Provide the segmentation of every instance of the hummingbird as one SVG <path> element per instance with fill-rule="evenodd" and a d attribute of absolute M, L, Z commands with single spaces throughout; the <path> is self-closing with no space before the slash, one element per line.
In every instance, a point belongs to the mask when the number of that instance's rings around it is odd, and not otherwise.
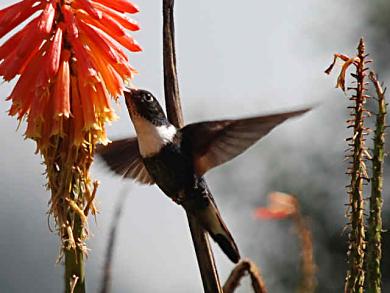
<path fill-rule="evenodd" d="M 240 259 L 239 249 L 222 218 L 212 194 L 208 187 L 204 175 L 207 171 L 228 161 L 239 155 L 268 133 L 275 127 L 287 119 L 304 114 L 309 109 L 234 120 L 227 120 L 209 121 L 190 124 L 180 129 L 170 123 L 157 99 L 148 91 L 141 89 L 127 89 L 124 93 L 127 108 L 136 132 L 136 137 L 127 138 L 114 141 L 106 146 L 98 146 L 97 152 L 111 170 L 125 178 L 133 179 L 139 183 L 148 185 L 157 184 L 162 191 L 175 202 L 183 207 L 187 213 L 193 215 L 232 262 L 237 263 Z"/>

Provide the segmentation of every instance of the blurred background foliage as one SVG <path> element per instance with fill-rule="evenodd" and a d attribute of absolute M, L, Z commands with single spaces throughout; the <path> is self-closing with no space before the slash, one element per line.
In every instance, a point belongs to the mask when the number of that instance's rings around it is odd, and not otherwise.
<path fill-rule="evenodd" d="M 390 13 L 390 5 L 389 1 L 383 0 L 372 0 L 368 6 L 367 21 L 367 25 L 372 29 L 372 33 L 367 37 L 372 46 L 375 53 L 376 63 L 379 71 L 389 71 L 390 61 L 388 57 L 388 53 L 390 49 L 390 20 L 388 16 Z"/>
<path fill-rule="evenodd" d="M 279 155 L 278 160 L 281 164 L 275 166 L 274 162 L 268 163 L 268 168 L 273 169 L 267 181 L 267 189 L 284 191 L 294 194 L 299 198 L 303 214 L 309 215 L 314 233 L 314 241 L 315 257 L 318 267 L 318 287 L 316 292 L 343 292 L 343 275 L 346 269 L 345 256 L 347 248 L 347 233 L 342 232 L 343 226 L 341 222 L 335 223 L 333 217 L 334 213 L 329 205 L 336 197 L 346 197 L 344 190 L 341 188 L 346 179 L 342 171 L 346 169 L 346 163 L 334 160 L 342 156 L 340 150 L 333 152 L 325 149 L 334 141 L 333 132 L 325 140 L 329 143 L 320 148 L 315 148 L 311 154 L 306 153 L 299 159 L 290 153 L 285 154 L 295 161 L 284 164 L 289 159 Z M 390 1 L 384 0 L 375 0 L 367 3 L 364 18 L 360 20 L 363 27 L 365 22 L 368 29 L 367 42 L 371 57 L 374 61 L 372 68 L 376 70 L 388 87 L 390 72 L 390 60 L 389 56 L 390 48 Z M 382 292 L 390 292 L 390 255 L 387 251 L 390 247 L 390 235 L 387 231 L 390 224 L 390 205 L 389 200 L 390 178 L 389 174 L 390 162 L 387 158 L 385 165 L 383 223 L 385 231 L 382 246 L 384 250 L 382 267 L 383 285 Z M 283 260 L 275 270 L 286 275 L 281 279 L 286 288 L 291 288 L 296 283 L 298 270 L 296 262 L 287 262 Z M 377 112 L 371 100 L 369 108 L 373 112 Z M 283 227 L 287 232 L 291 223 L 285 222 Z M 319 130 L 310 134 L 317 135 L 323 130 Z M 389 154 L 390 148 L 387 141 L 386 149 Z M 310 162 L 309 166 L 302 167 L 305 162 Z M 340 100 L 344 95 L 340 92 Z M 370 188 L 366 194 L 368 198 Z"/>
<path fill-rule="evenodd" d="M 390 63 L 388 56 L 390 49 L 390 0 L 360 1 L 329 1 L 322 3 L 304 0 L 291 3 L 272 3 L 264 1 L 247 1 L 238 12 L 236 1 L 195 1 L 184 4 L 177 3 L 178 65 L 186 121 L 244 116 L 287 109 L 320 102 L 313 112 L 281 127 L 244 155 L 208 175 L 207 179 L 223 214 L 244 255 L 250 257 L 259 265 L 270 292 L 293 292 L 299 281 L 299 244 L 290 221 L 261 221 L 253 218 L 253 209 L 266 203 L 266 194 L 275 190 L 296 195 L 300 202 L 302 213 L 310 218 L 309 225 L 312 229 L 318 282 L 317 292 L 339 292 L 343 291 L 346 263 L 345 204 L 347 200 L 345 188 L 348 181 L 344 159 L 345 139 L 349 134 L 345 126 L 347 101 L 341 91 L 332 89 L 336 82 L 335 76 L 328 77 L 322 72 L 330 64 L 334 52 L 353 54 L 360 36 L 366 37 L 368 51 L 375 62 L 373 67 L 379 74 L 379 78 L 389 85 Z M 0 174 L 0 259 L 0 292 L 58 292 L 62 286 L 59 282 L 63 270 L 55 268 L 56 236 L 48 232 L 45 213 L 48 197 L 43 188 L 42 170 L 35 167 L 40 158 L 31 156 L 32 142 L 22 142 L 21 131 L 13 132 L 17 125 L 3 114 L 0 118 L 0 131 L 3 138 Z M 113 270 L 113 292 L 184 292 L 200 292 L 201 286 L 187 225 L 181 210 L 161 195 L 157 189 L 125 183 L 131 190 L 120 225 Z M 98 196 L 101 213 L 91 225 L 90 257 L 87 264 L 89 292 L 95 292 L 99 286 L 105 250 L 115 203 L 123 191 L 121 180 L 111 177 L 97 162 L 93 176 L 103 181 Z M 138 17 L 143 29 L 138 38 L 145 50 L 145 59 L 140 58 L 135 66 L 141 73 L 134 83 L 152 90 L 160 97 L 162 92 L 161 65 L 161 18 L 159 0 L 139 4 L 143 12 Z M 390 163 L 387 159 L 385 169 L 383 222 L 386 230 L 390 228 Z M 120 109 L 121 120 L 112 126 L 111 138 L 128 136 L 129 124 L 126 111 Z M 390 253 L 385 250 L 383 262 L 383 292 L 390 292 Z M 232 267 L 215 245 L 215 252 L 222 280 L 226 279 Z M 383 233 L 383 247 L 390 248 L 390 233 Z M 3 100 L 0 105 L 2 113 L 9 107 Z M 9 89 L 4 85 L 1 90 L 3 98 Z M 240 293 L 249 291 L 245 281 Z M 13 222 L 11 230 L 7 228 L 9 220 Z"/>

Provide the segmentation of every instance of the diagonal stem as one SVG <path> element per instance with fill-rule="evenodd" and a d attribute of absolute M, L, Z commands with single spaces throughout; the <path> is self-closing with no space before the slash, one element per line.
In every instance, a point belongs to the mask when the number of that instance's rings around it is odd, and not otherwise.
<path fill-rule="evenodd" d="M 164 79 L 164 84 L 166 107 L 168 119 L 174 125 L 179 128 L 184 126 L 184 121 L 181 106 L 176 67 L 176 61 L 174 35 L 174 17 L 173 12 L 174 4 L 174 0 L 163 0 L 163 45 Z M 220 283 L 213 255 L 206 232 L 201 227 L 194 216 L 188 215 L 189 224 L 201 275 L 205 293 L 222 293 L 222 289 Z"/>

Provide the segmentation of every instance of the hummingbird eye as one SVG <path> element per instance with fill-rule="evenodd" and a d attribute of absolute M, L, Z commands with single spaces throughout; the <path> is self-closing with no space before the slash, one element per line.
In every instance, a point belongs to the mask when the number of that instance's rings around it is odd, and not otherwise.
<path fill-rule="evenodd" d="M 144 96 L 144 100 L 149 103 L 153 102 L 153 98 L 152 95 L 148 94 Z"/>

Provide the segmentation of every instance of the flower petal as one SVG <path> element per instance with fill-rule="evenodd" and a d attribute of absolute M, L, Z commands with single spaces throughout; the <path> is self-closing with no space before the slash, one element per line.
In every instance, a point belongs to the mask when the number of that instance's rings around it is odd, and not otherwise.
<path fill-rule="evenodd" d="M 142 49 L 140 45 L 130 36 L 126 34 L 122 36 L 117 38 L 115 36 L 114 39 L 116 40 L 126 48 L 131 51 L 134 52 L 138 52 L 142 51 Z"/>
<path fill-rule="evenodd" d="M 104 116 L 107 112 L 108 113 L 112 111 L 109 100 L 109 95 L 102 83 L 97 83 L 95 87 L 96 89 L 96 95 L 95 99 L 96 103 L 96 109 L 98 113 L 98 115 Z"/>
<path fill-rule="evenodd" d="M 69 58 L 70 54 L 69 51 L 64 51 L 62 58 L 61 63 L 55 83 L 52 99 L 54 99 L 54 118 L 57 118 L 59 116 L 63 116 L 69 119 L 70 111 L 70 79 Z"/>
<path fill-rule="evenodd" d="M 24 37 L 26 34 L 26 30 L 28 30 L 28 25 L 21 30 L 10 38 L 4 43 L 0 46 L 0 60 L 4 59 L 6 56 L 14 52 L 16 47 Z"/>
<path fill-rule="evenodd" d="M 73 130 L 73 136 L 74 144 L 77 146 L 81 145 L 84 139 L 83 133 L 84 121 L 82 105 L 79 93 L 79 89 L 77 80 L 76 76 L 71 76 L 71 99 Z"/>
<path fill-rule="evenodd" d="M 106 14 L 104 14 L 100 20 L 96 20 L 86 13 L 81 11 L 78 11 L 76 15 L 78 16 L 78 19 L 80 19 L 84 22 L 88 24 L 93 25 L 96 27 L 98 27 L 103 30 L 106 28 L 108 29 L 109 27 L 110 32 L 114 35 L 122 36 L 126 33 L 123 27 L 119 24 L 116 21 Z"/>
<path fill-rule="evenodd" d="M 133 52 L 138 52 L 143 50 L 140 46 L 132 37 L 125 33 L 125 34 L 118 33 L 117 28 L 110 26 L 105 26 L 100 23 L 94 23 L 90 22 L 89 25 L 92 27 L 96 27 L 100 29 L 106 33 L 115 40 L 123 46 L 129 50 Z M 80 21 L 79 20 L 78 24 L 84 22 Z M 85 18 L 84 19 L 85 21 L 89 21 Z"/>
<path fill-rule="evenodd" d="M 78 0 L 72 2 L 72 7 L 74 7 L 76 9 L 82 9 L 89 15 L 90 15 L 96 19 L 100 20 L 102 17 L 102 12 L 96 9 L 95 8 L 91 3 L 90 1 L 86 0 Z"/>
<path fill-rule="evenodd" d="M 91 50 L 91 52 L 95 52 L 96 55 L 100 55 L 104 62 L 111 65 L 114 69 L 116 71 L 120 74 L 121 79 L 127 79 L 132 77 L 135 72 L 129 65 L 127 58 L 122 56 L 123 52 L 108 40 L 104 35 L 100 35 L 102 39 L 94 42 L 87 37 L 83 35 L 82 37 L 85 42 Z M 96 32 L 92 35 L 96 38 L 100 33 Z M 116 51 L 117 48 L 120 51 Z"/>
<path fill-rule="evenodd" d="M 104 5 L 120 12 L 135 13 L 139 12 L 139 11 L 138 7 L 127 0 L 118 0 L 114 1 L 110 0 L 96 0 L 93 2 L 96 2 L 100 3 Z"/>
<path fill-rule="evenodd" d="M 275 210 L 263 207 L 260 207 L 255 210 L 255 218 L 270 220 L 277 220 L 286 218 L 290 216 L 291 214 L 282 210 Z"/>
<path fill-rule="evenodd" d="M 51 30 L 54 20 L 55 12 L 54 1 L 50 1 L 46 6 L 40 17 L 39 28 L 40 31 L 45 33 L 49 33 Z"/>
<path fill-rule="evenodd" d="M 60 62 L 62 43 L 62 34 L 63 36 L 62 30 L 59 26 L 56 31 L 55 35 L 53 39 L 50 43 L 51 43 L 48 51 L 45 57 L 49 60 L 47 68 L 48 72 L 48 77 L 50 78 L 55 76 L 56 75 L 59 68 Z"/>
<path fill-rule="evenodd" d="M 74 13 L 69 5 L 63 5 L 62 8 L 62 12 L 64 17 L 66 30 L 67 34 L 67 39 L 71 42 L 75 39 L 79 38 L 78 37 L 78 30 L 76 25 Z"/>
<path fill-rule="evenodd" d="M 123 83 L 122 79 L 118 73 L 114 70 L 112 66 L 108 64 L 108 65 L 103 62 L 102 61 L 99 57 L 95 56 L 91 56 L 93 61 L 99 72 L 102 78 L 107 89 L 111 95 L 111 96 L 116 97 L 122 95 L 123 85 Z"/>
<path fill-rule="evenodd" d="M 111 47 L 109 42 L 107 38 L 99 31 L 87 25 L 82 22 L 79 22 L 79 26 L 82 33 L 83 33 L 82 38 L 85 43 L 89 46 L 92 51 L 97 50 L 102 54 L 106 55 L 111 61 L 116 63 L 121 61 L 121 59 L 116 53 L 113 47 Z"/>
<path fill-rule="evenodd" d="M 1 10 L 0 13 L 0 38 L 7 34 L 7 33 L 13 29 L 18 25 L 24 21 L 37 11 L 42 9 L 43 5 L 41 4 L 33 6 L 33 4 L 37 2 L 36 0 L 24 0 L 14 4 Z"/>
<path fill-rule="evenodd" d="M 80 42 L 79 37 L 72 42 L 72 44 L 74 55 L 77 61 L 76 63 L 78 68 L 77 72 L 83 76 L 85 77 L 83 78 L 90 81 L 87 82 L 93 82 L 93 80 L 98 81 L 97 78 L 97 73 L 96 69 L 92 63 L 90 58 L 86 50 L 82 44 Z"/>
<path fill-rule="evenodd" d="M 0 65 L 0 75 L 3 76 L 4 80 L 8 81 L 14 78 L 18 74 L 22 74 L 26 66 L 30 61 L 32 57 L 36 55 L 43 40 L 36 32 L 36 26 L 38 22 L 38 19 L 33 19 L 25 28 L 24 32 L 22 33 L 23 41 L 17 43 L 17 45 L 12 49 L 8 55 L 5 55 L 3 61 Z M 5 48 L 2 47 L 2 51 L 7 48 L 11 49 L 9 44 L 4 44 Z M 10 39 L 11 44 L 14 42 Z"/>
<path fill-rule="evenodd" d="M 40 68 L 39 65 L 41 58 L 40 56 L 36 56 L 29 65 L 26 73 L 21 76 L 15 86 L 11 94 L 7 99 L 12 101 L 12 106 L 8 114 L 12 116 L 18 114 L 19 114 L 18 120 L 29 111 L 34 94 L 34 90 L 35 90 L 34 86 L 35 78 L 39 73 Z"/>
<path fill-rule="evenodd" d="M 77 75 L 79 97 L 80 97 L 81 106 L 83 117 L 84 124 L 82 129 L 86 131 L 92 129 L 95 127 L 96 120 L 96 116 L 94 108 L 93 97 L 93 89 L 91 84 L 87 83 L 85 79 L 81 75 Z"/>
<path fill-rule="evenodd" d="M 132 31 L 138 31 L 140 28 L 138 24 L 135 20 L 127 18 L 125 14 L 116 11 L 99 3 L 96 2 L 92 2 L 93 6 L 98 9 L 102 11 L 104 14 L 108 15 L 118 22 L 121 25 L 125 28 Z"/>

